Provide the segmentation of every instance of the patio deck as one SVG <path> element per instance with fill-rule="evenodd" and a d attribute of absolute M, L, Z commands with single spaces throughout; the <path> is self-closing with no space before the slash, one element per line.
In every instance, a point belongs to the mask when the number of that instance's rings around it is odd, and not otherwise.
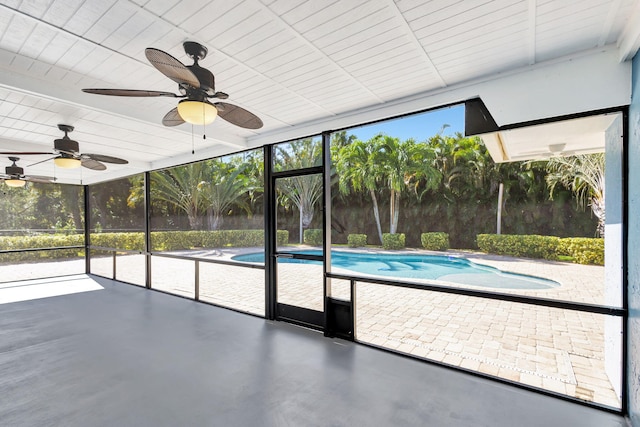
<path fill-rule="evenodd" d="M 359 282 L 357 286 L 356 323 L 357 340 L 424 358 L 484 373 L 613 407 L 620 407 L 620 401 L 605 371 L 605 316 L 601 315 L 515 303 Z M 474 261 L 512 272 L 542 277 L 561 282 L 561 287 L 541 290 L 495 290 L 501 292 L 604 305 L 604 267 L 452 251 L 448 254 L 460 255 Z M 264 316 L 264 270 L 200 262 L 200 299 L 220 305 Z M 279 301 L 322 311 L 321 266 L 302 264 L 285 264 L 279 273 Z M 152 273 L 153 287 L 190 298 L 194 295 L 192 262 L 153 257 Z M 123 255 L 117 259 L 118 278 L 139 284 L 144 284 L 144 255 Z M 37 278 L 37 270 L 53 275 L 65 271 L 76 272 L 82 261 L 65 261 L 56 263 L 25 264 Z M 92 259 L 92 271 L 109 276 L 112 270 L 110 257 Z M 332 297 L 349 299 L 348 282 L 333 279 Z M 0 277 L 11 280 L 11 274 L 19 274 L 18 270 L 0 266 Z M 215 258 L 226 259 L 238 251 L 217 252 Z"/>

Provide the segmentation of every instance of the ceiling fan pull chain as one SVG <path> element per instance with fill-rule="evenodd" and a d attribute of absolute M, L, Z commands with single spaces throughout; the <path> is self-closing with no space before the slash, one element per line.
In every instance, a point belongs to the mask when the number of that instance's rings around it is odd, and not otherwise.
<path fill-rule="evenodd" d="M 194 135 L 194 126 L 192 123 L 191 127 L 192 141 L 192 155 L 195 154 L 195 150 Z"/>
<path fill-rule="evenodd" d="M 202 104 L 203 121 L 202 119 L 203 127 L 203 140 L 206 140 L 206 126 L 205 113 L 205 109 L 206 105 L 207 104 L 203 103 Z"/>

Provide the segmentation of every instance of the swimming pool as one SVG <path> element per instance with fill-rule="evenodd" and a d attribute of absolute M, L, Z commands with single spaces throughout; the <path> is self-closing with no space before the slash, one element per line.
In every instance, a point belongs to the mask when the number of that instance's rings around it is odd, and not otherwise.
<path fill-rule="evenodd" d="M 546 289 L 559 287 L 560 283 L 544 278 L 502 271 L 496 268 L 475 263 L 464 258 L 451 256 L 435 255 L 378 254 L 338 251 L 333 250 L 331 254 L 332 267 L 347 269 L 356 273 L 404 279 L 429 279 L 482 287 L 508 289 Z M 264 263 L 264 252 L 259 252 L 232 256 L 233 261 L 259 263 Z M 321 264 L 321 261 L 315 261 L 286 258 L 280 258 L 278 262 L 289 263 L 298 263 Z M 296 253 L 312 255 L 322 255 L 322 251 L 318 250 L 296 251 Z"/>

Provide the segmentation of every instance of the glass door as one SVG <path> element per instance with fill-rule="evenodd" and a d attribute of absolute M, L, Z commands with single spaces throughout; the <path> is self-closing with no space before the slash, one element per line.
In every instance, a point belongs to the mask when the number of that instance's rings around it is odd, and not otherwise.
<path fill-rule="evenodd" d="M 308 173 L 316 169 L 310 169 L 296 174 L 288 173 L 284 176 L 274 178 L 274 197 L 276 236 L 275 266 L 276 290 L 276 318 L 320 329 L 324 329 L 324 282 L 323 213 L 322 209 L 323 183 L 322 173 Z"/>

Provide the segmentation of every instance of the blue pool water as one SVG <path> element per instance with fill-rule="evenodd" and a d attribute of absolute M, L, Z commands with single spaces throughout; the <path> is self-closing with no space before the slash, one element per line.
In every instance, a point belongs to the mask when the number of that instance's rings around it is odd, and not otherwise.
<path fill-rule="evenodd" d="M 558 282 L 538 277 L 506 272 L 493 267 L 481 265 L 460 257 L 433 255 L 377 254 L 335 251 L 331 252 L 332 267 L 348 269 L 356 273 L 404 279 L 432 279 L 462 284 L 492 288 L 513 289 L 546 289 L 561 286 Z M 264 263 L 264 252 L 257 252 L 241 255 L 237 255 L 231 258 L 235 261 L 258 263 Z M 300 263 L 321 264 L 321 261 L 315 261 L 285 258 L 279 258 L 279 262 L 288 263 Z M 314 255 L 322 255 L 321 250 L 304 250 L 295 253 Z"/>

